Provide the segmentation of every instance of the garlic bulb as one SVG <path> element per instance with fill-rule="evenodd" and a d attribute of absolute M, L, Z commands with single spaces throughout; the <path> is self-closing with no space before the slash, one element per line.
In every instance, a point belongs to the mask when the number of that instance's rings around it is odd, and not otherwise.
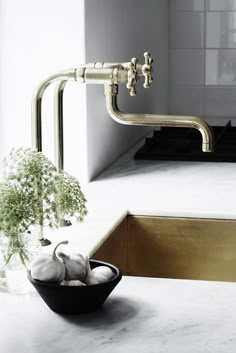
<path fill-rule="evenodd" d="M 84 258 L 81 254 L 76 254 L 66 255 L 65 253 L 59 252 L 58 255 L 62 260 L 64 264 L 66 269 L 65 280 L 82 280 L 82 282 L 85 278 L 87 273 L 86 268 L 86 262 Z"/>
<path fill-rule="evenodd" d="M 89 261 L 89 260 L 88 256 L 86 259 L 86 263 L 87 275 L 85 279 L 85 283 L 88 285 L 96 284 L 105 282 L 112 278 L 114 276 L 113 272 L 109 267 L 105 266 L 99 266 L 95 268 L 92 271 L 91 269 Z"/>
<path fill-rule="evenodd" d="M 66 281 L 68 280 L 63 280 L 60 284 L 60 285 L 67 286 L 85 286 L 85 283 L 84 283 L 79 280 L 70 280 Z"/>
<path fill-rule="evenodd" d="M 68 244 L 68 241 L 62 241 L 55 247 L 52 254 L 40 254 L 31 264 L 31 276 L 35 279 L 43 281 L 56 282 L 62 281 L 64 279 L 66 270 L 65 267 L 64 263 L 57 257 L 56 252 L 57 249 L 59 245 L 64 244 Z"/>
<path fill-rule="evenodd" d="M 92 273 L 94 274 L 102 280 L 103 277 L 105 282 L 106 281 L 112 278 L 113 276 L 114 278 L 114 274 L 110 267 L 106 266 L 99 266 L 97 267 L 93 269 L 92 268 Z"/>

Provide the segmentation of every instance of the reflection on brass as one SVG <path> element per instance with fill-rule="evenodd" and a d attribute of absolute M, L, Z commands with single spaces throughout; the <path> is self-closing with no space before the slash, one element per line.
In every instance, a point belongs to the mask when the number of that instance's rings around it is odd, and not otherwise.
<path fill-rule="evenodd" d="M 127 246 L 127 242 L 128 238 L 127 233 L 127 218 L 125 218 L 118 226 L 108 238 L 95 253 L 92 257 L 94 259 L 108 262 L 112 263 L 116 266 L 125 274 L 127 274 L 127 263 L 128 259 Z"/>
<path fill-rule="evenodd" d="M 59 173 L 63 173 L 64 167 L 64 143 L 63 122 L 63 99 L 64 89 L 67 82 L 66 80 L 62 81 L 59 81 L 56 85 L 54 96 L 54 153 L 55 165 Z"/>
<path fill-rule="evenodd" d="M 74 80 L 74 69 L 70 69 L 70 70 L 58 72 L 53 74 L 40 83 L 38 87 L 36 89 L 33 96 L 32 101 L 31 126 L 32 124 L 32 147 L 37 149 L 38 151 L 42 151 L 42 99 L 46 89 L 50 85 L 55 82 L 59 80 L 65 81 Z"/>
<path fill-rule="evenodd" d="M 127 216 L 128 230 L 123 233 L 122 227 L 116 230 L 111 242 L 103 245 L 98 251 L 101 255 L 100 259 L 112 261 L 114 253 L 117 265 L 126 252 L 127 256 L 127 266 L 122 262 L 124 274 L 140 276 L 202 280 L 231 281 L 236 281 L 236 221 L 226 220 L 181 218 L 155 217 Z"/>
<path fill-rule="evenodd" d="M 211 127 L 202 119 L 198 117 L 192 116 L 179 116 L 171 115 L 149 114 L 136 114 L 124 113 L 120 111 L 117 105 L 118 85 L 108 85 L 105 87 L 106 103 L 106 107 L 109 114 L 113 119 L 119 123 L 127 125 L 144 126 L 164 126 L 185 127 L 198 129 L 202 136 L 202 152 L 212 152 L 214 149 L 214 135 Z"/>
<path fill-rule="evenodd" d="M 55 119 L 54 129 L 55 143 L 55 162 L 59 172 L 63 172 L 63 94 L 67 81 L 89 84 L 105 84 L 106 105 L 107 109 L 110 116 L 119 123 L 129 125 L 152 126 L 164 126 L 191 127 L 199 130 L 202 136 L 202 150 L 205 152 L 212 152 L 214 147 L 214 136 L 211 128 L 203 119 L 193 116 L 182 116 L 151 114 L 137 114 L 123 113 L 118 109 L 117 104 L 118 84 L 126 84 L 131 96 L 136 96 L 136 83 L 142 76 L 144 79 L 143 87 L 148 88 L 153 80 L 152 73 L 152 66 L 153 60 L 147 51 L 144 55 L 145 64 L 138 64 L 138 60 L 134 57 L 130 62 L 120 63 L 98 63 L 100 62 L 91 63 L 55 73 L 44 80 L 36 89 L 32 101 L 32 147 L 42 152 L 42 101 L 44 93 L 48 86 L 55 82 L 58 82 L 55 89 L 54 103 Z"/>

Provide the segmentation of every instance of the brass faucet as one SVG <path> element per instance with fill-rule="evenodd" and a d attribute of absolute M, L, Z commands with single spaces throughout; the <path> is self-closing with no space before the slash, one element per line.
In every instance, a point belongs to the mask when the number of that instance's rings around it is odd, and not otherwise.
<path fill-rule="evenodd" d="M 198 129 L 202 136 L 202 152 L 213 152 L 214 148 L 214 136 L 211 127 L 201 118 L 194 116 L 160 115 L 158 114 L 138 114 L 124 113 L 120 111 L 117 105 L 118 85 L 124 83 L 129 90 L 131 96 L 136 96 L 136 83 L 142 77 L 144 77 L 144 88 L 148 88 L 153 79 L 152 76 L 152 65 L 153 61 L 148 52 L 143 55 L 145 60 L 144 65 L 138 64 L 138 59 L 134 58 L 129 62 L 121 63 L 101 63 L 99 62 L 87 64 L 53 74 L 46 79 L 39 85 L 35 91 L 32 102 L 32 143 L 33 147 L 40 151 L 42 150 L 42 142 L 41 109 L 43 95 L 47 87 L 53 82 L 58 81 L 55 90 L 54 105 L 55 119 L 54 123 L 55 139 L 55 160 L 58 171 L 63 171 L 63 95 L 65 86 L 68 81 L 90 84 L 104 84 L 105 88 L 106 102 L 107 111 L 112 118 L 119 123 L 128 125 L 151 126 L 164 126 L 187 127 Z"/>

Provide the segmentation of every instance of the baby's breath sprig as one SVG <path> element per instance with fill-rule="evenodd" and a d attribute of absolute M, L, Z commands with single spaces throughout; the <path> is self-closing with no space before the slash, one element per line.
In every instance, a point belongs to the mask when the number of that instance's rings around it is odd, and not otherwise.
<path fill-rule="evenodd" d="M 83 221 L 84 217 L 87 213 L 86 206 L 86 200 L 81 190 L 79 181 L 76 178 L 65 173 L 58 175 L 57 184 L 56 202 L 58 211 L 60 217 L 64 217 L 68 218 L 75 217 L 79 221 Z"/>
<path fill-rule="evenodd" d="M 28 257 L 26 240 L 24 242 L 24 234 L 29 232 L 29 227 L 33 225 L 46 226 L 53 228 L 60 226 L 63 219 L 69 220 L 74 216 L 78 221 L 82 221 L 87 212 L 86 207 L 86 200 L 81 190 L 79 182 L 76 178 L 67 174 L 59 174 L 54 165 L 43 153 L 29 148 L 20 148 L 18 149 L 13 149 L 3 162 L 4 172 L 4 178 L 2 183 L 0 183 L 0 233 L 8 238 L 9 244 L 7 254 L 7 262 L 17 253 L 24 264 Z"/>

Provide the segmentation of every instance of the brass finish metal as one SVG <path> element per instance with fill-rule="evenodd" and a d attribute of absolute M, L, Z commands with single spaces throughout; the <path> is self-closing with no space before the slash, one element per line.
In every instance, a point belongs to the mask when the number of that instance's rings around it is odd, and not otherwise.
<path fill-rule="evenodd" d="M 136 58 L 132 58 L 130 64 L 129 62 L 128 78 L 128 82 L 126 85 L 126 87 L 130 90 L 130 94 L 131 96 L 135 96 L 136 94 L 136 84 L 138 80 L 137 68 L 137 64 L 138 60 Z"/>
<path fill-rule="evenodd" d="M 176 278 L 230 281 L 236 281 L 236 236 L 236 222 L 232 221 L 201 219 L 191 219 L 152 217 L 129 217 L 128 227 L 129 227 L 129 260 L 129 271 L 134 274 L 140 275 Z"/>
<path fill-rule="evenodd" d="M 63 173 L 64 167 L 64 145 L 63 124 L 63 99 L 64 89 L 68 81 L 64 80 L 63 81 L 59 81 L 56 86 L 54 94 L 54 153 L 55 165 L 59 173 Z"/>
<path fill-rule="evenodd" d="M 105 84 L 106 104 L 108 112 L 113 119 L 120 123 L 130 125 L 138 125 L 190 127 L 198 129 L 202 135 L 202 149 L 205 153 L 213 151 L 214 138 L 213 133 L 209 125 L 201 118 L 189 116 L 178 116 L 151 114 L 137 114 L 123 113 L 118 109 L 117 104 L 118 84 L 125 83 L 130 92 L 131 97 L 136 95 L 136 83 L 143 75 L 144 79 L 144 87 L 148 88 L 153 79 L 152 76 L 152 65 L 153 61 L 148 52 L 144 53 L 145 62 L 143 65 L 139 64 L 137 59 L 133 58 L 131 62 L 119 63 L 92 63 L 56 73 L 50 76 L 41 83 L 35 91 L 32 101 L 32 147 L 42 152 L 42 123 L 41 119 L 42 109 L 42 99 L 45 91 L 48 86 L 56 81 L 62 81 L 57 84 L 55 91 L 55 149 L 55 162 L 59 171 L 63 171 L 63 92 L 67 81 L 90 84 Z"/>
<path fill-rule="evenodd" d="M 94 254 L 92 258 L 98 260 L 103 260 L 112 263 L 120 269 L 122 273 L 127 274 L 128 249 L 127 244 L 128 239 L 127 228 L 127 218 L 125 218 L 112 233 L 107 239 Z"/>
<path fill-rule="evenodd" d="M 124 235 L 122 228 L 115 230 L 116 234 L 112 236 L 111 241 L 108 239 L 96 253 L 100 253 L 100 259 L 113 262 L 113 252 L 115 255 L 114 261 L 119 264 L 119 259 L 122 259 L 123 254 L 127 252 L 127 268 L 122 263 L 124 275 L 143 276 L 199 280 L 230 281 L 236 282 L 236 221 L 226 220 L 182 218 L 155 217 L 133 216 L 128 216 L 127 219 L 128 228 Z"/>
<path fill-rule="evenodd" d="M 192 116 L 180 116 L 170 115 L 148 114 L 136 114 L 124 113 L 120 111 L 117 105 L 118 85 L 106 85 L 105 89 L 106 101 L 106 107 L 109 114 L 113 119 L 119 123 L 127 125 L 150 126 L 166 126 L 185 127 L 189 127 L 197 129 L 201 133 L 202 137 L 202 151 L 207 152 L 212 152 L 214 149 L 214 135 L 211 127 L 202 119 L 198 117 Z"/>
<path fill-rule="evenodd" d="M 70 70 L 58 72 L 50 76 L 41 83 L 36 89 L 33 96 L 32 103 L 32 114 L 31 118 L 32 130 L 32 145 L 34 149 L 35 147 L 38 151 L 42 151 L 42 98 L 47 87 L 51 84 L 58 80 L 67 81 L 71 80 L 75 81 L 75 69 L 68 69 Z"/>
<path fill-rule="evenodd" d="M 136 83 L 143 75 L 145 80 L 143 87 L 148 88 L 153 79 L 152 78 L 152 63 L 153 61 L 150 55 L 147 51 L 144 55 L 145 62 L 143 65 L 138 63 L 138 58 L 132 58 L 130 62 L 116 63 L 99 63 L 101 62 L 90 63 L 85 65 L 84 80 L 85 83 L 100 84 L 115 84 L 126 83 L 126 87 L 130 90 L 130 95 L 135 97 L 136 93 Z"/>
<path fill-rule="evenodd" d="M 148 88 L 150 87 L 150 83 L 153 81 L 152 72 L 152 66 L 153 60 L 150 56 L 150 53 L 146 52 L 144 53 L 145 63 L 143 66 L 142 71 L 144 78 L 145 76 L 145 81 L 143 85 L 144 88 Z"/>

